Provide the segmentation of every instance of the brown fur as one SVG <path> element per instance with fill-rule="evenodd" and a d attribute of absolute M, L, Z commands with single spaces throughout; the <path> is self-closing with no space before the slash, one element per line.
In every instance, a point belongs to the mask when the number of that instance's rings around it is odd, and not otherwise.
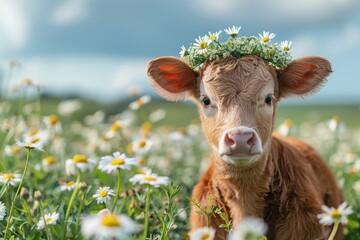
<path fill-rule="evenodd" d="M 150 63 L 148 72 L 153 84 L 163 97 L 174 100 L 185 94 L 197 103 L 205 135 L 211 147 L 210 165 L 194 188 L 192 196 L 196 202 L 206 206 L 211 196 L 215 207 L 221 208 L 232 221 L 235 228 L 245 217 L 254 216 L 264 219 L 269 228 L 267 235 L 269 239 L 325 239 L 330 231 L 321 226 L 317 218 L 323 204 L 336 207 L 344 200 L 331 172 L 315 150 L 299 140 L 272 136 L 273 127 L 277 104 L 276 99 L 271 106 L 266 105 L 263 99 L 271 93 L 278 99 L 290 95 L 304 96 L 316 91 L 331 71 L 330 63 L 325 59 L 317 57 L 310 57 L 294 60 L 286 69 L 276 70 L 264 60 L 255 56 L 245 56 L 238 59 L 229 57 L 205 63 L 198 72 L 185 67 L 183 63 L 172 58 L 158 58 Z M 228 129 L 244 126 L 254 129 L 260 135 L 263 152 L 254 163 L 246 166 L 238 166 L 224 161 L 217 152 L 221 134 Z M 194 205 L 191 210 L 191 231 L 207 225 L 207 220 Z M 226 239 L 227 233 L 218 226 L 223 222 L 214 213 L 211 217 L 211 226 L 216 229 L 216 239 Z M 181 85 L 181 91 L 173 90 L 174 79 L 187 82 Z M 176 74 L 169 73 L 163 74 L 165 66 L 169 65 L 169 59 Z M 210 106 L 204 106 L 201 99 L 205 94 L 211 101 Z M 342 239 L 342 233 L 338 232 L 338 239 Z"/>

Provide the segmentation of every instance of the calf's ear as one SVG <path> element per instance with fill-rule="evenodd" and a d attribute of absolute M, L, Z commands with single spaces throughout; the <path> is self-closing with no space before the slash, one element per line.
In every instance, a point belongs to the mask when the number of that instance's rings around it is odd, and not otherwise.
<path fill-rule="evenodd" d="M 168 100 L 175 101 L 184 99 L 189 97 L 195 94 L 197 72 L 193 70 L 181 60 L 177 58 L 173 57 L 161 57 L 150 61 L 148 65 L 148 69 L 147 73 L 151 80 L 151 83 L 155 90 L 163 97 Z"/>
<path fill-rule="evenodd" d="M 280 71 L 278 76 L 279 84 L 280 96 L 283 97 L 294 95 L 302 96 L 306 96 L 311 94 L 317 91 L 325 82 L 327 77 L 332 71 L 330 62 L 324 58 L 312 56 L 313 57 L 305 57 L 297 59 L 291 62 L 287 67 Z"/>

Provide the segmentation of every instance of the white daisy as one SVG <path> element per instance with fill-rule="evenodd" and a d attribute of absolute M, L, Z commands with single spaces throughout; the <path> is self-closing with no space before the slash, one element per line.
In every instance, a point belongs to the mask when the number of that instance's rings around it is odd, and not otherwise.
<path fill-rule="evenodd" d="M 111 187 L 100 187 L 93 196 L 93 198 L 96 198 L 98 204 L 103 203 L 110 200 L 111 198 L 111 196 L 115 196 L 115 191 L 111 189 L 109 188 Z"/>
<path fill-rule="evenodd" d="M 263 31 L 263 34 L 259 34 L 259 37 L 262 39 L 260 40 L 264 43 L 272 41 L 270 40 L 272 39 L 277 35 L 273 33 L 270 34 L 269 32 Z"/>
<path fill-rule="evenodd" d="M 292 41 L 290 41 L 284 40 L 286 41 L 282 41 L 280 45 L 280 46 L 283 50 L 288 51 L 291 49 L 292 45 Z"/>
<path fill-rule="evenodd" d="M 69 116 L 80 109 L 82 107 L 82 103 L 78 100 L 67 100 L 60 102 L 58 106 L 57 111 L 58 111 L 60 115 L 67 116 Z"/>
<path fill-rule="evenodd" d="M 110 173 L 118 169 L 126 170 L 130 170 L 131 166 L 132 165 L 136 165 L 137 163 L 136 159 L 127 157 L 125 154 L 120 154 L 120 152 L 117 152 L 113 153 L 113 156 L 106 156 L 102 157 L 100 162 L 99 165 L 99 169 L 104 172 Z"/>
<path fill-rule="evenodd" d="M 159 187 L 161 185 L 168 185 L 170 181 L 169 177 L 159 176 L 156 174 L 151 172 L 151 170 L 147 170 L 145 174 L 137 174 L 130 178 L 129 181 L 134 183 L 134 184 L 138 183 L 142 185 L 143 184 L 147 184 L 151 185 L 155 187 Z"/>
<path fill-rule="evenodd" d="M 71 159 L 67 159 L 65 163 L 65 168 L 67 176 L 68 175 L 76 175 L 77 171 L 78 170 L 80 170 L 82 172 L 88 171 L 92 171 L 95 165 L 95 161 L 89 158 L 86 155 L 76 154 Z"/>
<path fill-rule="evenodd" d="M 81 232 L 85 239 L 104 239 L 102 238 L 109 239 L 125 239 L 133 234 L 138 231 L 139 227 L 132 219 L 127 216 L 122 214 L 120 215 L 111 214 L 107 211 L 106 213 L 105 211 L 101 214 L 88 216 L 83 219 L 81 225 Z"/>
<path fill-rule="evenodd" d="M 204 227 L 196 230 L 191 234 L 190 239 L 191 240 L 213 240 L 215 236 L 215 229 L 214 229 L 210 227 Z"/>
<path fill-rule="evenodd" d="M 154 123 L 159 121 L 165 118 L 166 114 L 166 111 L 164 109 L 160 108 L 161 109 L 158 109 L 152 112 L 149 116 L 149 120 Z"/>
<path fill-rule="evenodd" d="M 53 129 L 56 132 L 60 132 L 61 130 L 61 124 L 57 115 L 54 114 L 49 116 L 44 117 L 43 122 L 44 120 L 45 125 L 49 128 Z"/>
<path fill-rule="evenodd" d="M 44 219 L 42 216 L 41 218 L 37 224 L 37 229 L 40 230 L 44 228 L 46 222 L 46 225 L 55 225 L 57 221 L 59 218 L 59 213 L 55 212 L 53 213 L 49 213 L 44 215 Z"/>
<path fill-rule="evenodd" d="M 198 39 L 195 39 L 196 43 L 193 44 L 194 49 L 197 50 L 197 54 L 201 54 L 201 55 L 207 52 L 207 48 L 208 46 L 211 42 L 211 41 L 208 36 L 206 36 L 200 37 L 200 35 Z"/>
<path fill-rule="evenodd" d="M 128 121 L 119 120 L 115 120 L 117 121 L 113 122 L 109 130 L 105 133 L 105 137 L 108 139 L 115 138 L 113 137 L 117 136 L 120 131 L 125 128 L 129 126 L 130 125 Z"/>
<path fill-rule="evenodd" d="M 188 54 L 187 49 L 183 46 L 182 45 L 180 52 L 179 53 L 181 58 L 185 58 L 183 57 L 186 56 Z"/>
<path fill-rule="evenodd" d="M 150 102 L 151 101 L 151 97 L 149 95 L 145 95 L 141 97 L 133 102 L 132 101 L 129 105 L 129 108 L 133 110 L 137 110 L 144 105 Z"/>
<path fill-rule="evenodd" d="M 0 183 L 3 184 L 7 184 L 7 183 L 13 186 L 17 186 L 20 183 L 22 175 L 21 174 L 7 173 L 2 173 L 4 174 L 0 174 Z"/>
<path fill-rule="evenodd" d="M 345 127 L 345 125 L 341 118 L 338 116 L 337 115 L 333 116 L 328 122 L 328 125 L 329 129 L 333 132 L 335 132 L 339 130 L 343 130 Z"/>
<path fill-rule="evenodd" d="M 4 150 L 6 155 L 9 156 L 15 156 L 20 154 L 21 150 L 20 146 L 16 145 L 6 145 Z"/>
<path fill-rule="evenodd" d="M 267 226 L 265 222 L 261 219 L 254 217 L 248 217 L 243 220 L 235 229 L 229 236 L 229 240 L 256 240 L 258 239 L 265 234 L 267 230 Z"/>
<path fill-rule="evenodd" d="M 72 181 L 68 181 L 70 182 L 64 182 L 60 183 L 60 190 L 63 191 L 68 190 L 66 191 L 71 191 L 75 188 L 76 184 L 76 182 Z"/>
<path fill-rule="evenodd" d="M 338 208 L 337 208 L 332 207 L 330 208 L 324 205 L 321 207 L 324 212 L 320 214 L 317 215 L 317 216 L 319 220 L 320 224 L 327 225 L 331 225 L 338 221 L 343 224 L 347 224 L 347 219 L 348 217 L 352 212 L 351 206 L 347 206 L 346 202 L 341 203 Z"/>
<path fill-rule="evenodd" d="M 287 119 L 278 127 L 278 131 L 281 135 L 285 136 L 289 136 L 292 131 L 292 130 L 294 126 L 294 124 L 292 120 L 288 119 Z"/>
<path fill-rule="evenodd" d="M 49 155 L 51 156 L 48 156 L 43 159 L 42 158 L 42 163 L 43 169 L 47 172 L 53 171 L 57 169 L 58 165 L 58 163 L 57 159 L 53 156 Z"/>
<path fill-rule="evenodd" d="M 18 147 L 23 147 L 29 149 L 33 149 L 35 150 L 44 152 L 43 147 L 43 146 L 39 141 L 41 140 L 37 138 L 32 138 L 34 139 L 28 139 L 24 141 L 16 140 L 16 145 L 20 146 Z"/>
<path fill-rule="evenodd" d="M 224 29 L 225 33 L 226 33 L 230 36 L 234 38 L 238 35 L 241 28 L 242 27 L 237 27 L 233 26 L 232 28 L 228 27 L 230 28 Z"/>
<path fill-rule="evenodd" d="M 6 208 L 3 202 L 0 201 L 0 221 L 4 219 L 6 215 Z"/>
<path fill-rule="evenodd" d="M 151 140 L 147 138 L 141 138 L 132 142 L 132 147 L 134 152 L 142 154 L 143 153 L 145 153 L 149 151 L 152 144 Z"/>
<path fill-rule="evenodd" d="M 209 37 L 211 41 L 218 41 L 219 37 L 219 35 L 220 35 L 222 31 L 221 30 L 217 32 L 211 33 L 210 31 L 209 33 Z"/>

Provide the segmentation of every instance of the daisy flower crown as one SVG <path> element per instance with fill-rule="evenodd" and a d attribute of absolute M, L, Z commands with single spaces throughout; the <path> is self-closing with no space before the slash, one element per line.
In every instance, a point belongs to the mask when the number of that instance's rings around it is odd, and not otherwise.
<path fill-rule="evenodd" d="M 280 68 L 286 67 L 292 60 L 290 52 L 292 45 L 292 41 L 282 41 L 279 45 L 279 43 L 270 44 L 271 40 L 277 35 L 273 33 L 265 32 L 257 37 L 253 36 L 248 37 L 246 36 L 238 36 L 241 28 L 233 26 L 232 28 L 228 28 L 224 30 L 228 37 L 227 39 L 220 37 L 221 31 L 213 33 L 209 32 L 209 34 L 195 39 L 196 43 L 192 43 L 187 50 L 183 45 L 180 52 L 180 58 L 188 65 L 192 68 L 195 69 L 208 60 L 218 59 L 223 57 L 230 56 L 237 58 L 246 55 L 256 55 L 266 60 L 275 67 Z"/>

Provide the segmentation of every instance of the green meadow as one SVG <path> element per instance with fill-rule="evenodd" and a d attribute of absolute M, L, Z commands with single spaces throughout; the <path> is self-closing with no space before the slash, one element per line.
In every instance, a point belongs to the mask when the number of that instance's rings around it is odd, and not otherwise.
<path fill-rule="evenodd" d="M 1 127 L 0 200 L 3 204 L 6 212 L 0 223 L 0 236 L 9 239 L 95 239 L 101 236 L 111 239 L 187 239 L 189 211 L 191 204 L 191 191 L 202 171 L 206 168 L 209 149 L 203 136 L 196 108 L 192 103 L 171 103 L 155 99 L 147 103 L 140 103 L 137 98 L 117 103 L 106 104 L 88 100 L 44 97 L 34 99 L 10 100 L 1 100 Z M 296 136 L 313 145 L 323 156 L 333 170 L 353 212 L 348 218 L 346 229 L 346 239 L 360 239 L 360 112 L 359 105 L 292 105 L 280 104 L 274 130 L 285 135 Z M 112 159 L 112 163 L 126 164 L 127 160 L 114 158 L 116 151 L 137 162 L 126 169 L 116 169 L 110 172 L 103 171 L 100 166 L 105 157 Z M 143 174 L 150 170 L 158 175 L 146 176 L 160 181 L 158 187 L 134 180 L 134 176 Z M 217 214 L 221 217 L 221 209 L 205 209 L 204 214 Z M 115 228 L 118 235 L 111 235 L 108 228 Z M 102 209 L 107 209 L 109 215 L 98 215 Z M 128 106 L 132 103 L 139 103 L 138 108 L 132 109 Z M 37 143 L 41 143 L 41 148 L 45 151 L 37 151 Z M 23 145 L 16 144 L 17 139 L 22 141 Z M 161 182 L 162 176 L 169 181 Z M 12 183 L 18 177 L 18 182 Z"/>

